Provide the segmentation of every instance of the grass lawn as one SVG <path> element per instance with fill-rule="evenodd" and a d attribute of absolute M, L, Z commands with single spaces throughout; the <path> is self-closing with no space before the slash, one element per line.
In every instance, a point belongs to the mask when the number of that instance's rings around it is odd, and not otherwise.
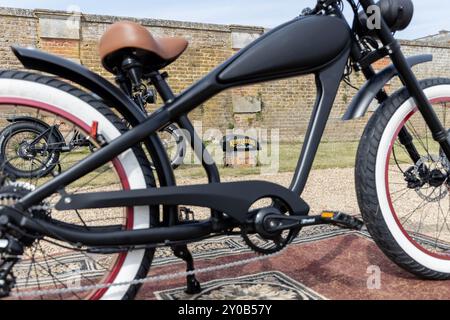
<path fill-rule="evenodd" d="M 358 142 L 332 142 L 328 143 L 322 143 L 317 154 L 314 164 L 314 169 L 339 168 L 344 168 L 353 167 L 355 163 L 356 154 L 358 146 Z M 280 152 L 279 168 L 278 172 L 291 172 L 295 171 L 302 146 L 302 143 L 284 143 L 280 145 Z M 219 166 L 220 173 L 224 177 L 229 177 L 247 175 L 256 175 L 260 174 L 264 166 L 255 168 L 227 168 L 223 166 Z M 204 171 L 200 165 L 185 165 L 176 170 L 177 177 L 190 178 L 197 178 L 204 177 Z"/>

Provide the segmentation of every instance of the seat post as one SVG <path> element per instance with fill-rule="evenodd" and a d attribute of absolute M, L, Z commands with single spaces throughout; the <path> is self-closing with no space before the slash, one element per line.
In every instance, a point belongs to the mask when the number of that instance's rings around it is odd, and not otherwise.
<path fill-rule="evenodd" d="M 142 76 L 142 72 L 143 68 L 141 63 L 138 62 L 135 58 L 131 57 L 128 57 L 123 60 L 122 65 L 122 70 L 127 73 L 128 76 L 133 86 L 132 90 L 138 89 L 141 84 Z"/>
<path fill-rule="evenodd" d="M 166 80 L 168 78 L 168 74 L 165 72 L 161 74 L 162 73 L 156 72 L 154 72 L 149 75 L 149 77 L 152 83 L 166 104 L 171 102 L 175 99 L 175 95 Z"/>

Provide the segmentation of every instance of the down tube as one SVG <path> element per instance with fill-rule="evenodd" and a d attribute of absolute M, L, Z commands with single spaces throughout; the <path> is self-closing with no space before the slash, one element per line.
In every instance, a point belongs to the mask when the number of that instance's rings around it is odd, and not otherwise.
<path fill-rule="evenodd" d="M 318 92 L 318 99 L 314 108 L 299 160 L 290 188 L 295 194 L 302 195 L 308 179 L 319 146 L 335 100 L 349 55 L 349 51 L 338 60 L 326 69 L 321 71 L 316 77 L 316 83 Z"/>

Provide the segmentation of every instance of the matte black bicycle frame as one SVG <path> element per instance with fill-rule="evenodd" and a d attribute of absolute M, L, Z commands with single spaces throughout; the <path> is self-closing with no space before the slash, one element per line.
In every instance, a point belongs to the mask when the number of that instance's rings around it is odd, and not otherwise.
<path fill-rule="evenodd" d="M 146 118 L 132 108 L 122 110 L 130 119 L 134 119 L 134 128 L 59 176 L 25 197 L 13 208 L 3 208 L 0 214 L 5 214 L 16 223 L 34 232 L 65 241 L 90 246 L 129 246 L 170 241 L 187 241 L 228 230 L 245 223 L 249 208 L 253 202 L 268 196 L 281 199 L 293 214 L 306 216 L 310 209 L 298 196 L 303 192 L 335 98 L 348 58 L 358 61 L 361 50 L 356 46 L 355 41 L 350 41 L 343 52 L 325 67 L 315 70 L 317 82 L 318 99 L 315 105 L 303 148 L 290 190 L 269 183 L 255 182 L 220 184 L 217 167 L 203 162 L 211 184 L 203 186 L 175 187 L 175 179 L 168 159 L 155 133 L 171 123 L 177 123 L 198 139 L 187 116 L 189 112 L 220 92 L 232 87 L 276 79 L 280 77 L 269 75 L 255 79 L 243 79 L 226 83 L 218 79 L 244 53 L 239 53 L 179 96 L 175 96 L 159 73 L 155 73 L 151 80 L 166 102 L 165 106 Z M 68 196 L 63 198 L 57 206 L 60 210 L 97 208 L 102 207 L 145 205 L 166 206 L 168 215 L 175 216 L 177 205 L 194 205 L 215 209 L 213 217 L 210 221 L 188 224 L 177 224 L 176 218 L 172 218 L 170 223 L 164 226 L 146 230 L 129 231 L 115 230 L 104 231 L 80 229 L 62 224 L 51 223 L 26 216 L 22 213 L 66 186 L 110 161 L 135 145 L 145 140 L 158 171 L 162 188 L 143 190 Z M 406 59 L 386 22 L 382 18 L 380 30 L 375 31 L 394 64 L 377 75 L 370 66 L 364 66 L 362 71 L 369 80 L 368 86 L 355 100 L 361 102 L 351 105 L 344 119 L 350 119 L 365 113 L 371 100 L 376 96 L 380 101 L 386 96 L 381 89 L 388 80 L 398 74 L 416 102 L 420 111 L 433 134 L 434 139 L 439 142 L 446 156 L 450 159 L 450 144 L 447 132 L 438 119 L 411 69 L 412 65 L 430 60 L 430 57 L 417 57 L 413 59 Z M 70 80 L 81 81 L 83 85 L 105 99 L 123 106 L 129 106 L 131 102 L 103 80 L 85 69 L 76 69 L 74 65 L 33 50 L 15 48 L 15 53 L 25 66 L 56 74 Z M 333 14 L 344 20 L 336 1 L 322 1 Z M 364 10 L 374 4 L 373 0 L 360 0 Z M 285 77 L 302 74 L 297 69 Z M 202 157 L 205 147 L 195 153 Z"/>

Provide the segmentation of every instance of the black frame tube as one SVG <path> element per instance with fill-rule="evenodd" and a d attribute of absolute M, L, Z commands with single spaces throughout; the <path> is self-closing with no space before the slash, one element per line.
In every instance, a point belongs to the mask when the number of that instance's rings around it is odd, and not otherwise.
<path fill-rule="evenodd" d="M 338 91 L 344 69 L 350 53 L 350 47 L 349 50 L 336 62 L 327 69 L 322 71 L 316 76 L 317 98 L 313 111 L 299 160 L 290 188 L 293 192 L 299 195 L 303 193 L 305 187 L 316 155 L 334 102 Z"/>
<path fill-rule="evenodd" d="M 166 125 L 171 120 L 165 110 L 160 110 L 153 114 L 144 122 L 138 126 L 127 132 L 112 142 L 106 147 L 102 148 L 79 163 L 70 169 L 23 198 L 17 204 L 18 208 L 24 210 L 28 209 L 35 204 L 40 202 L 62 188 L 72 183 L 80 178 L 104 165 L 122 153 L 126 151 L 131 147 L 143 141 Z"/>
<path fill-rule="evenodd" d="M 202 140 L 198 135 L 192 123 L 187 115 L 181 115 L 176 122 L 179 127 L 184 130 L 189 134 L 188 138 L 192 149 L 197 158 L 201 161 L 203 167 L 206 173 L 209 183 L 220 183 L 221 181 L 220 174 L 216 164 L 213 160 Z M 166 81 L 165 77 L 158 72 L 155 72 L 149 76 L 152 83 L 166 104 L 175 100 L 176 96 Z M 223 219 L 223 214 L 215 210 L 211 210 L 215 229 L 217 226 L 217 222 Z M 176 217 L 178 220 L 178 215 Z"/>
<path fill-rule="evenodd" d="M 186 114 L 179 117 L 176 122 L 180 128 L 185 130 L 189 133 L 190 143 L 193 150 L 196 156 L 201 162 L 204 169 L 207 175 L 209 183 L 219 183 L 221 182 L 219 171 L 206 147 L 196 132 L 191 121 Z M 152 83 L 166 104 L 172 102 L 177 98 L 163 76 L 156 72 L 150 76 Z"/>

